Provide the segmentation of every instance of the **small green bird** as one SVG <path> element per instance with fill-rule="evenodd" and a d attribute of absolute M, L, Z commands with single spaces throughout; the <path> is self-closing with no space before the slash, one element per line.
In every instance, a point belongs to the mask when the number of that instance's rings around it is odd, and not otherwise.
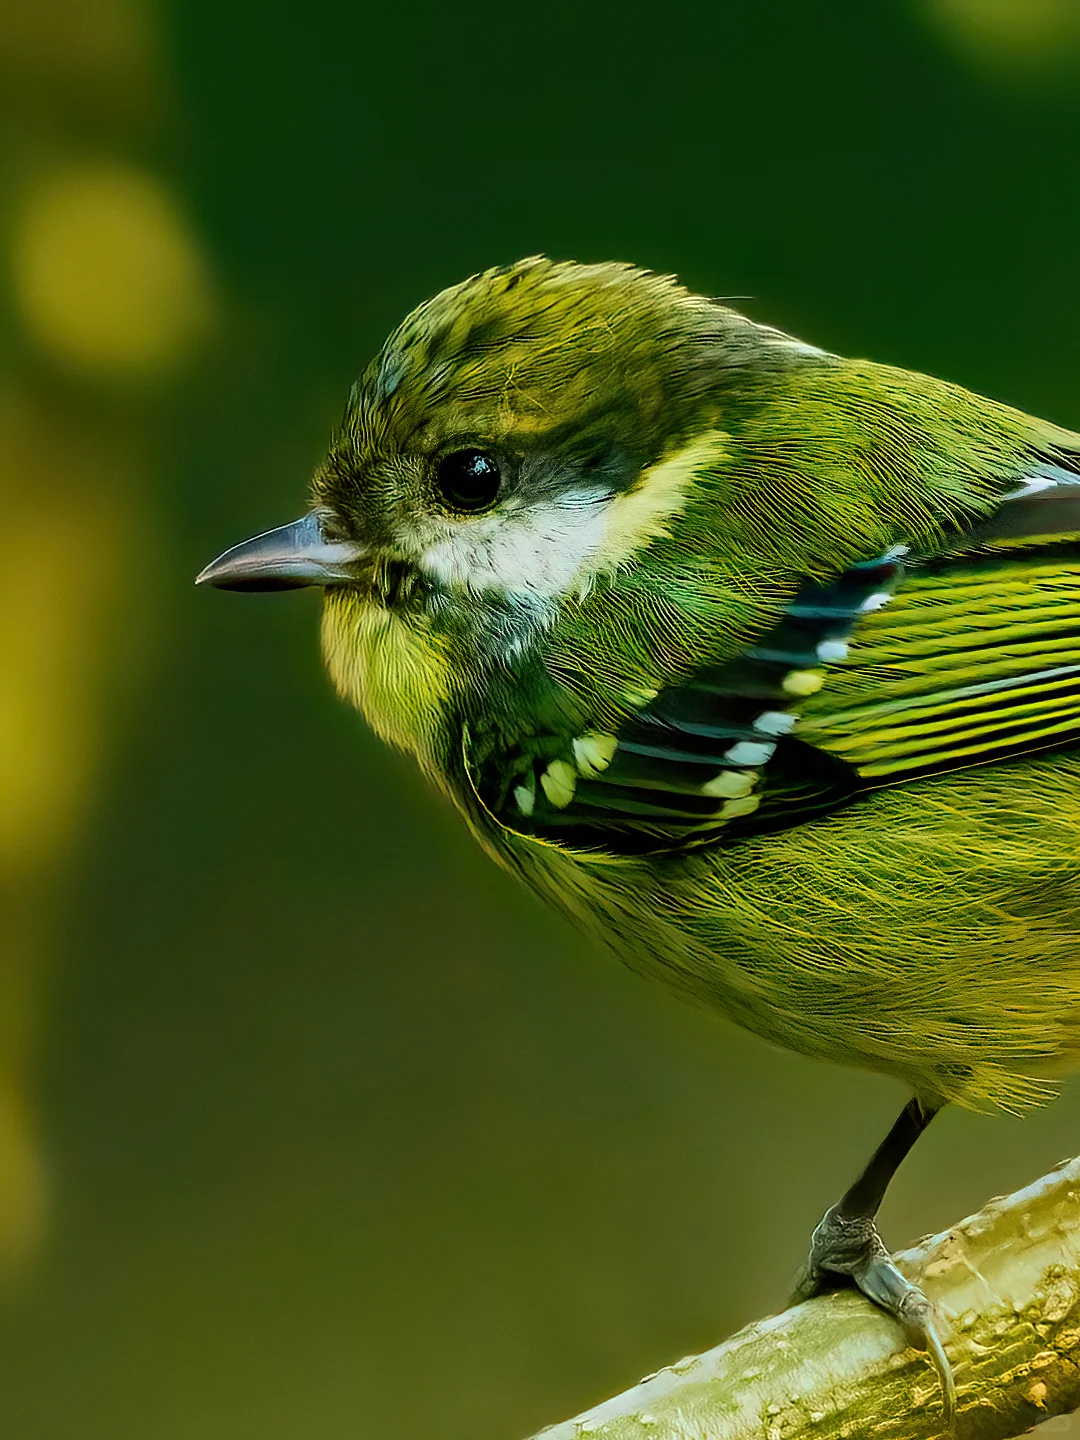
<path fill-rule="evenodd" d="M 910 1342 L 930 1350 L 951 1411 L 954 1385 L 928 1302 L 892 1265 L 873 1223 L 888 1179 L 942 1104 L 1015 1110 L 1044 1097 L 1080 1057 L 1080 436 L 923 375 L 825 353 L 639 268 L 529 260 L 476 275 L 420 306 L 393 334 L 357 384 L 303 519 L 226 551 L 198 579 L 228 589 L 324 586 L 323 649 L 335 686 L 388 742 L 407 751 L 460 810 L 485 851 L 635 968 L 780 1045 L 903 1078 L 914 1096 L 858 1180 L 816 1228 L 798 1296 L 852 1281 L 902 1322 Z"/>

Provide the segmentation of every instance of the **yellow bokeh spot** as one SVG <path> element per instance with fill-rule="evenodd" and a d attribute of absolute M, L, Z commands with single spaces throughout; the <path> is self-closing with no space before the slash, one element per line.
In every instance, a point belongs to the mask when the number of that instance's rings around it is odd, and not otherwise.
<path fill-rule="evenodd" d="M 31 1258 L 39 1242 L 47 1207 L 47 1182 L 34 1134 L 34 1125 L 23 1096 L 7 1077 L 0 1078 L 0 1280 L 5 1279 Z"/>
<path fill-rule="evenodd" d="M 155 177 L 131 166 L 100 163 L 67 168 L 46 177 L 32 188 L 15 220 L 12 258 L 15 295 L 24 323 L 37 344 L 57 361 L 99 374 L 122 376 L 162 370 L 179 361 L 206 329 L 212 306 L 202 255 L 168 190 Z"/>
<path fill-rule="evenodd" d="M 1080 54 L 1080 4 L 1075 0 L 925 0 L 929 19 L 974 58 L 983 60 L 997 68 L 1018 71 L 1038 71 Z"/>
<path fill-rule="evenodd" d="M 104 675 L 114 635 L 133 650 L 135 629 L 129 621 L 116 631 L 122 595 L 145 544 L 130 495 L 128 468 L 134 463 L 121 447 L 107 444 L 91 427 L 65 424 L 63 415 L 35 405 L 25 394 L 0 395 L 0 491 L 4 496 L 5 561 L 0 574 L 0 652 L 3 656 L 3 683 L 0 687 L 0 878 L 6 886 L 38 876 L 67 842 L 83 816 L 96 774 L 102 740 Z M 0 1026 L 4 1008 L 0 967 Z M 0 1034 L 0 1068 L 5 1052 Z"/>

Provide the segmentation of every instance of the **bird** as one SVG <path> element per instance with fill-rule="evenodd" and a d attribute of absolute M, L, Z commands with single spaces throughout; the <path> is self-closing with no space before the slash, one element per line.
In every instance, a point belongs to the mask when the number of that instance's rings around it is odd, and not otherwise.
<path fill-rule="evenodd" d="M 946 1414 L 955 1412 L 956 1387 L 933 1306 L 891 1260 L 874 1220 L 894 1171 L 943 1105 L 1018 1112 L 1049 1097 L 1080 1055 L 1080 435 L 928 375 L 837 355 L 751 319 L 663 274 L 622 263 L 578 263 L 535 256 L 480 272 L 425 301 L 397 327 L 354 385 L 301 519 L 227 549 L 197 581 L 240 592 L 320 586 L 322 651 L 335 689 L 452 802 L 487 855 L 637 972 L 782 1047 L 902 1079 L 912 1097 L 859 1176 L 815 1228 L 794 1298 L 852 1284 L 896 1319 L 937 1370 Z"/>

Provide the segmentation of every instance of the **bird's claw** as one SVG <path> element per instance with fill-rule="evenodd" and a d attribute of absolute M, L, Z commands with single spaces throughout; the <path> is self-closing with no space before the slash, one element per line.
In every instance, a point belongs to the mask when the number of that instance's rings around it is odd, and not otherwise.
<path fill-rule="evenodd" d="M 940 1381 L 945 1421 L 951 1424 L 955 1416 L 957 1396 L 953 1371 L 938 1331 L 934 1306 L 922 1290 L 904 1277 L 886 1253 L 869 1258 L 865 1267 L 852 1273 L 852 1277 L 860 1290 L 899 1321 L 909 1345 L 927 1353 Z"/>
<path fill-rule="evenodd" d="M 900 1323 L 909 1345 L 927 1353 L 940 1381 L 945 1421 L 951 1424 L 956 1412 L 956 1388 L 953 1372 L 937 1329 L 934 1307 L 922 1290 L 904 1277 L 889 1256 L 871 1218 L 863 1216 L 846 1216 L 835 1205 L 823 1218 L 813 1233 L 809 1258 L 796 1284 L 793 1301 L 805 1300 L 836 1286 L 844 1278 L 849 1279 L 861 1292 Z"/>

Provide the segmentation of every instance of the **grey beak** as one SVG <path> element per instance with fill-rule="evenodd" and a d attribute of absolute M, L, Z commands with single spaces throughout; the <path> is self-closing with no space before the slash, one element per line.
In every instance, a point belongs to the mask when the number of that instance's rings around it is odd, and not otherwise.
<path fill-rule="evenodd" d="M 320 514 L 315 511 L 292 523 L 264 533 L 230 548 L 201 571 L 194 582 L 224 589 L 251 591 L 268 591 L 348 582 L 356 579 L 355 563 L 365 554 L 363 547 L 353 542 L 330 540 L 324 535 Z"/>

